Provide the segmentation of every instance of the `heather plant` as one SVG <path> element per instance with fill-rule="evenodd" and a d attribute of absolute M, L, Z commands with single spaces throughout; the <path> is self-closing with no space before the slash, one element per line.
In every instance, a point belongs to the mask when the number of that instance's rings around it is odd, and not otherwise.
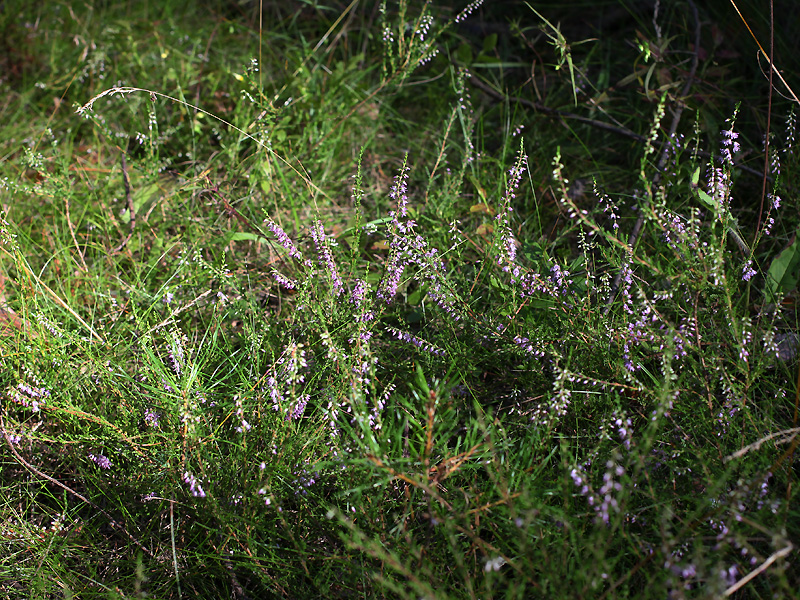
<path fill-rule="evenodd" d="M 791 597 L 800 581 L 791 566 L 798 538 L 796 485 L 792 482 L 798 433 L 795 105 L 776 100 L 766 109 L 774 124 L 780 115 L 787 126 L 761 139 L 763 124 L 750 89 L 713 63 L 731 58 L 730 42 L 693 3 L 657 4 L 632 13 L 633 24 L 606 25 L 596 38 L 560 24 L 568 14 L 522 3 L 501 17 L 478 1 L 450 11 L 432 1 L 263 8 L 258 26 L 219 5 L 213 18 L 168 4 L 130 6 L 124 20 L 109 9 L 60 5 L 46 15 L 35 7 L 12 5 L 3 24 L 15 48 L 2 83 L 7 92 L 0 143 L 0 590 L 8 597 L 184 597 L 528 598 L 527 597 Z M 37 57 L 28 67 L 12 65 L 19 47 Z M 607 28 L 629 35 L 627 56 Z M 701 46 L 700 31 L 711 27 L 713 49 Z M 753 198 L 764 183 L 762 210 Z"/>

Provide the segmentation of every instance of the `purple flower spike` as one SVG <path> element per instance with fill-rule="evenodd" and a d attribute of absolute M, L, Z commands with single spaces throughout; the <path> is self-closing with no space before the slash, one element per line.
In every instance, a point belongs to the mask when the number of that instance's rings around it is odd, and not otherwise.
<path fill-rule="evenodd" d="M 112 462 L 105 456 L 101 454 L 99 455 L 89 454 L 89 458 L 102 469 L 107 470 L 112 467 Z"/>

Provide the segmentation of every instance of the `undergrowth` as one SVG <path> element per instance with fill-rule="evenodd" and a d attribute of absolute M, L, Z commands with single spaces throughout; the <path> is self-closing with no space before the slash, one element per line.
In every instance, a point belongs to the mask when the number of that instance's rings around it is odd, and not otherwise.
<path fill-rule="evenodd" d="M 0 590 L 9 598 L 263 598 L 791 597 L 800 583 L 791 564 L 799 537 L 794 453 L 798 442 L 797 293 L 796 105 L 775 97 L 763 200 L 764 115 L 727 61 L 741 58 L 714 18 L 688 2 L 636 6 L 594 2 L 600 25 L 588 32 L 554 8 L 468 6 L 455 10 L 403 2 L 254 7 L 242 2 L 191 11 L 175 5 L 33 7 L 13 2 L 6 8 L 0 175 L 0 426 L 2 430 Z"/>

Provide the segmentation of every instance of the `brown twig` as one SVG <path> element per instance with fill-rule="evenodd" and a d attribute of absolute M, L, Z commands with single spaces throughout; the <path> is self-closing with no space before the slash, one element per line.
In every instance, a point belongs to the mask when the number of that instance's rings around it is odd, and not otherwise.
<path fill-rule="evenodd" d="M 149 556 L 155 559 L 155 555 L 111 516 L 111 515 L 96 504 L 74 490 L 52 477 L 44 473 L 26 461 L 15 449 L 6 429 L 2 416 L 0 416 L 0 429 L 12 453 L 19 463 L 35 474 L 47 480 L 68 492 L 78 499 L 91 506 L 107 518 L 111 526 L 123 533 L 142 550 Z"/>
<path fill-rule="evenodd" d="M 424 482 L 397 471 L 385 463 L 378 457 L 367 453 L 366 458 L 375 464 L 375 466 L 388 472 L 393 478 L 401 480 L 412 487 L 420 489 L 426 493 L 431 498 L 435 500 L 452 512 L 452 505 L 449 503 L 430 486 Z M 431 474 L 426 474 L 429 478 Z"/>
<path fill-rule="evenodd" d="M 547 106 L 540 103 L 523 98 L 504 94 L 473 75 L 469 80 L 471 84 L 495 99 L 521 104 L 541 113 L 558 117 L 564 120 L 573 120 L 632 139 L 640 143 L 646 143 L 646 137 L 627 128 L 611 124 Z M 741 163 L 734 162 L 733 167 L 741 171 L 761 178 L 764 174 L 758 170 Z M 693 63 L 688 75 L 687 83 L 695 79 L 698 61 L 696 51 L 693 57 Z M 699 43 L 699 21 L 696 20 L 697 26 L 695 38 L 695 48 Z M 698 151 L 697 155 L 706 158 L 712 157 L 711 153 L 704 151 Z M 688 93 L 688 88 L 684 85 L 684 98 Z M 767 181 L 772 181 L 773 177 L 767 176 Z M 663 162 L 662 167 L 658 170 L 663 172 Z"/>
<path fill-rule="evenodd" d="M 692 65 L 681 93 L 682 98 L 687 97 L 694 80 L 699 61 L 698 52 L 700 45 L 700 32 L 701 26 L 698 12 L 696 6 L 692 0 L 688 0 L 695 22 L 695 41 L 692 56 Z M 608 314 L 616 298 L 625 268 L 621 268 L 613 280 L 608 300 L 603 314 Z M 641 210 L 628 239 L 629 246 L 634 249 L 645 220 L 645 212 Z M 668 159 L 670 145 L 666 144 L 660 156 L 653 182 L 654 186 L 658 185 L 661 173 Z M 675 111 L 671 125 L 668 140 L 671 140 L 677 129 L 678 124 L 684 108 L 684 104 L 680 103 Z"/>
<path fill-rule="evenodd" d="M 95 338 L 101 343 L 105 343 L 102 337 L 88 324 L 63 300 L 51 289 L 45 284 L 39 278 L 30 268 L 25 261 L 19 258 L 17 253 L 13 254 L 9 253 L 5 248 L 0 247 L 0 251 L 12 257 L 18 267 L 21 270 L 38 285 L 55 301 L 81 323 L 91 334 Z"/>
<path fill-rule="evenodd" d="M 126 160 L 126 152 L 123 151 L 121 155 L 121 165 L 127 205 L 130 219 L 129 224 L 129 232 L 127 236 L 118 247 L 111 251 L 111 254 L 117 254 L 124 248 L 133 236 L 136 220 L 136 214 L 131 192 L 130 182 Z"/>
<path fill-rule="evenodd" d="M 746 28 L 758 47 L 760 54 L 764 55 L 770 62 L 770 67 L 771 69 L 783 84 L 794 102 L 800 104 L 800 99 L 795 93 L 786 81 L 781 73 L 774 64 L 762 47 L 757 37 L 756 37 L 747 21 L 742 14 L 734 0 L 730 0 L 730 1 Z M 787 97 L 783 94 L 780 94 L 784 97 Z"/>
<path fill-rule="evenodd" d="M 210 195 L 218 201 L 222 210 L 228 218 L 236 218 L 247 229 L 260 235 L 263 235 L 261 231 L 247 218 L 240 213 L 220 192 L 218 184 L 211 187 L 207 187 L 199 191 L 199 195 L 205 193 Z"/>
<path fill-rule="evenodd" d="M 469 78 L 470 83 L 487 94 L 502 101 L 509 101 L 523 105 L 542 113 L 559 117 L 563 119 L 575 120 L 597 128 L 613 132 L 633 139 L 642 143 L 646 142 L 646 137 L 636 133 L 628 129 L 597 120 L 585 117 L 569 112 L 549 107 L 540 103 L 523 98 L 514 96 L 508 96 L 490 86 L 475 76 Z"/>

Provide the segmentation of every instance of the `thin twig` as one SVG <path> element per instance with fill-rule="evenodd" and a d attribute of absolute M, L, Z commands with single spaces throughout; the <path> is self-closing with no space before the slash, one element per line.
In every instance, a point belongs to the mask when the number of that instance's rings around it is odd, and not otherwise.
<path fill-rule="evenodd" d="M 12 257 L 15 263 L 25 274 L 36 282 L 49 296 L 74 317 L 89 331 L 91 335 L 101 343 L 105 343 L 102 337 L 88 324 L 63 300 L 51 289 L 40 280 L 20 255 L 17 251 L 13 255 L 4 248 L 0 247 L 1 251 Z"/>
<path fill-rule="evenodd" d="M 533 109 L 544 114 L 556 116 L 563 119 L 569 119 L 584 123 L 596 128 L 612 132 L 634 140 L 640 143 L 646 143 L 646 137 L 626 128 L 561 110 L 548 107 L 540 103 L 515 96 L 509 96 L 495 89 L 477 77 L 473 76 L 468 81 L 488 95 L 502 101 L 514 102 Z M 761 178 L 763 172 L 738 162 L 734 162 L 733 167 L 739 170 Z M 705 158 L 713 157 L 711 153 L 704 151 L 700 151 L 696 154 Z M 768 176 L 768 182 L 774 179 Z"/>
<path fill-rule="evenodd" d="M 219 185 L 215 185 L 212 187 L 207 187 L 199 191 L 199 194 L 207 193 L 218 200 L 221 207 L 228 218 L 234 217 L 249 230 L 259 235 L 263 235 L 263 232 L 237 210 L 219 191 Z"/>
<path fill-rule="evenodd" d="M 123 97 L 127 94 L 143 92 L 149 93 L 152 100 L 159 97 L 181 105 L 185 107 L 206 115 L 211 118 L 223 124 L 252 141 L 260 148 L 286 165 L 305 182 L 308 187 L 325 198 L 330 198 L 320 187 L 313 183 L 309 177 L 294 166 L 285 158 L 274 151 L 265 141 L 261 140 L 230 122 L 198 106 L 181 99 L 156 91 L 143 88 L 123 86 L 116 86 L 102 91 L 76 110 L 78 114 L 82 115 L 92 110 L 95 102 L 104 97 L 118 95 Z"/>
<path fill-rule="evenodd" d="M 178 564 L 175 540 L 174 513 L 174 501 L 170 501 L 170 531 L 173 564 L 179 600 L 182 597 Z"/>
<path fill-rule="evenodd" d="M 154 332 L 172 323 L 174 318 L 181 313 L 187 310 L 214 291 L 212 289 L 208 289 L 193 300 L 188 304 L 181 307 L 175 310 L 164 320 L 147 331 L 145 335 L 150 335 Z"/>
<path fill-rule="evenodd" d="M 0 429 L 14 457 L 25 467 L 37 475 L 47 480 L 68 492 L 80 500 L 94 508 L 107 518 L 111 526 L 123 533 L 150 557 L 156 559 L 155 555 L 136 538 L 114 519 L 111 515 L 96 504 L 74 490 L 52 477 L 44 473 L 26 461 L 15 449 L 6 429 L 2 416 L 0 416 Z"/>
<path fill-rule="evenodd" d="M 749 452 L 758 450 L 762 445 L 768 441 L 778 438 L 775 444 L 791 443 L 800 432 L 800 428 L 796 427 L 791 429 L 775 432 L 764 437 L 728 456 L 724 460 L 726 463 L 734 459 L 740 458 Z"/>
<path fill-rule="evenodd" d="M 397 471 L 385 463 L 378 457 L 367 453 L 366 458 L 375 464 L 378 468 L 386 470 L 393 478 L 399 479 L 412 486 L 420 489 L 449 510 L 452 510 L 452 505 L 448 502 L 431 487 L 424 482 L 415 479 L 403 473 Z"/>
<path fill-rule="evenodd" d="M 687 97 L 694 80 L 699 61 L 698 52 L 700 45 L 700 21 L 697 9 L 693 1 L 688 0 L 695 22 L 695 41 L 692 53 L 692 64 L 686 81 L 681 93 L 682 98 Z M 608 314 L 616 298 L 625 268 L 621 268 L 613 280 L 608 300 L 603 314 Z M 631 232 L 628 242 L 629 246 L 634 249 L 645 220 L 645 212 L 641 210 Z M 653 182 L 654 186 L 658 185 L 661 173 L 668 160 L 670 145 L 668 142 L 664 147 L 658 162 Z M 677 129 L 684 107 L 684 103 L 679 103 L 674 114 L 669 133 L 668 140 L 672 139 Z"/>
<path fill-rule="evenodd" d="M 597 120 L 585 117 L 569 112 L 549 107 L 537 102 L 514 96 L 508 96 L 492 87 L 473 75 L 469 79 L 470 83 L 487 94 L 502 101 L 508 101 L 520 104 L 549 115 L 557 116 L 563 119 L 575 120 L 597 128 L 613 132 L 630 138 L 642 143 L 646 142 L 647 138 L 628 129 Z"/>
<path fill-rule="evenodd" d="M 800 104 L 800 99 L 788 84 L 781 73 L 767 55 L 763 48 L 736 4 L 734 0 L 730 0 L 731 3 L 753 39 L 756 43 L 759 49 L 759 52 L 767 58 L 770 62 L 771 71 L 773 71 L 784 85 L 795 102 Z M 784 97 L 787 97 L 783 94 L 780 94 Z"/>
<path fill-rule="evenodd" d="M 738 581 L 726 590 L 723 595 L 725 597 L 731 596 L 733 594 L 769 567 L 774 562 L 778 559 L 784 557 L 790 553 L 794 548 L 793 544 L 788 543 L 788 545 L 782 549 L 774 553 L 769 557 L 760 566 Z"/>
<path fill-rule="evenodd" d="M 136 215 L 134 203 L 132 197 L 129 177 L 126 160 L 126 152 L 123 151 L 121 157 L 121 161 L 123 180 L 125 191 L 127 205 L 130 219 L 129 224 L 129 232 L 127 236 L 118 247 L 111 251 L 111 254 L 117 254 L 124 248 L 133 236 L 136 220 Z"/>

